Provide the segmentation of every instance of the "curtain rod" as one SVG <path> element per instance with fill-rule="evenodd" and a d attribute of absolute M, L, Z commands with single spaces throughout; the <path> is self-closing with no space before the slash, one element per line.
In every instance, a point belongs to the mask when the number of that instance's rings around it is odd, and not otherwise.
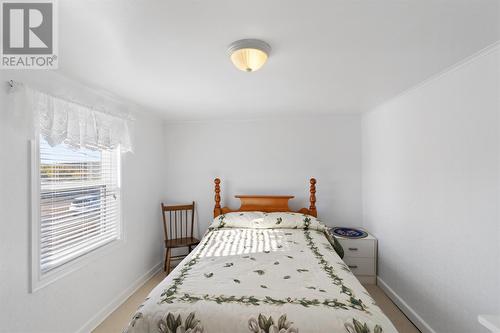
<path fill-rule="evenodd" d="M 125 119 L 131 121 L 136 120 L 131 116 L 129 112 L 125 113 L 114 112 L 104 109 L 100 109 L 94 106 L 89 105 L 81 103 L 72 99 L 62 97 L 54 95 L 41 91 L 42 93 L 54 98 L 62 100 L 68 103 L 72 103 L 88 109 L 106 114 L 111 116 Z M 23 86 L 23 83 L 15 81 L 11 79 L 7 81 L 10 91 L 11 92 L 19 86 Z"/>

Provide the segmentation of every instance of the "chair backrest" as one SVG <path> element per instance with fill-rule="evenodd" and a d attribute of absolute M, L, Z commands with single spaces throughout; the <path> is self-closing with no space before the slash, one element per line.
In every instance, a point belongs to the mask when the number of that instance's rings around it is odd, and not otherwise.
<path fill-rule="evenodd" d="M 195 203 L 193 200 L 192 204 L 184 205 L 171 205 L 169 206 L 162 203 L 161 206 L 163 218 L 165 240 L 181 238 L 186 237 L 193 237 L 194 223 L 194 215 Z"/>

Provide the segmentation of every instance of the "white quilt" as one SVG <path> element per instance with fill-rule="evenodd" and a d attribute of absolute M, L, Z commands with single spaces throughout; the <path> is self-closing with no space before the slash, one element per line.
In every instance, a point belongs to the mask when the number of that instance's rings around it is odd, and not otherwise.
<path fill-rule="evenodd" d="M 125 333 L 202 333 L 234 333 L 238 332 L 271 333 L 299 332 L 360 333 L 393 333 L 397 331 L 336 253 L 320 228 L 311 229 L 311 217 L 301 216 L 301 220 L 308 219 L 302 226 L 295 225 L 290 229 L 279 225 L 274 228 L 228 228 L 220 219 L 203 238 L 199 246 L 173 270 L 171 274 L 153 290 L 134 316 Z M 272 220 L 281 221 L 273 215 Z"/>

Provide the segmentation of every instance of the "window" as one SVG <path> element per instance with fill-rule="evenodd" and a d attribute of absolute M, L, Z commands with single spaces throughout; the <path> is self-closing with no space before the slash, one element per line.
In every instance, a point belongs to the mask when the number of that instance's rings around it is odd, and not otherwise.
<path fill-rule="evenodd" d="M 36 248 L 36 270 L 39 280 L 55 271 L 60 270 L 66 264 L 76 260 L 103 246 L 120 238 L 120 157 L 119 148 L 112 150 L 73 149 L 67 145 L 63 144 L 52 147 L 41 137 L 37 146 L 37 159 L 38 163 L 34 175 L 37 179 L 34 197 L 38 204 L 34 223 L 36 239 L 33 244 Z"/>

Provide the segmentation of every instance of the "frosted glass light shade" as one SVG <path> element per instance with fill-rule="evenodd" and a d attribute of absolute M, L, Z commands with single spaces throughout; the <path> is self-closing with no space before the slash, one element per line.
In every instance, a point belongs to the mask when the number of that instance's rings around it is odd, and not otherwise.
<path fill-rule="evenodd" d="M 231 60 L 236 67 L 240 70 L 250 72 L 255 71 L 259 69 L 264 65 L 267 60 L 267 54 L 261 50 L 249 48 L 244 48 L 246 49 L 241 49 L 234 52 L 231 56 Z"/>
<path fill-rule="evenodd" d="M 250 72 L 255 71 L 259 69 L 266 63 L 270 50 L 270 46 L 266 43 L 262 41 L 253 39 L 246 39 L 237 41 L 231 44 L 228 50 L 231 60 L 235 66 L 237 68 L 243 71 Z"/>

